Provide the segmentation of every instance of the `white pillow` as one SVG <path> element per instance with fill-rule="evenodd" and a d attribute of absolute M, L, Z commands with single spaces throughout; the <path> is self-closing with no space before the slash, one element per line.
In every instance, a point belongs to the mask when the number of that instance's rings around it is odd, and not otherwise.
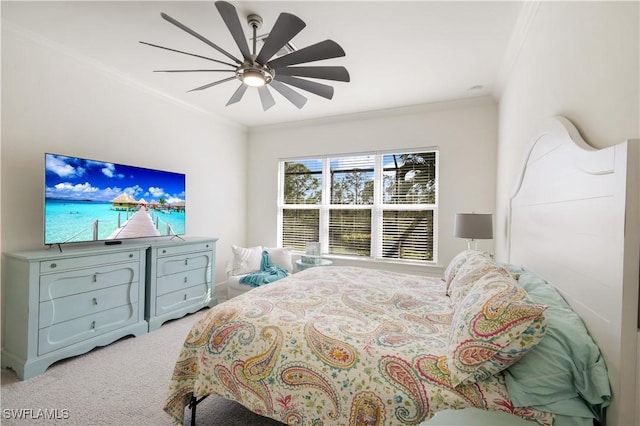
<path fill-rule="evenodd" d="M 264 248 L 269 254 L 271 264 L 278 266 L 286 270 L 291 273 L 293 269 L 292 257 L 290 249 L 284 248 Z"/>
<path fill-rule="evenodd" d="M 234 255 L 231 274 L 236 275 L 246 274 L 259 271 L 261 266 L 262 254 L 263 248 L 259 246 L 249 248 L 245 248 L 233 245 L 232 246 L 233 255 Z"/>

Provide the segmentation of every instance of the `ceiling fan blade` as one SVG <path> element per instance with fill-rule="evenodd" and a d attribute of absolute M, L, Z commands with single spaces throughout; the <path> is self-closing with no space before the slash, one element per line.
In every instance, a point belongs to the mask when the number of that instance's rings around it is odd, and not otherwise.
<path fill-rule="evenodd" d="M 158 48 L 170 51 L 203 59 L 230 66 L 235 68 L 237 66 L 236 65 L 200 55 L 186 52 L 166 47 L 146 42 L 140 41 L 141 44 L 144 44 L 149 46 Z"/>
<path fill-rule="evenodd" d="M 306 26 L 306 25 L 301 19 L 294 15 L 287 13 L 281 13 L 275 23 L 256 59 L 259 64 L 264 64 L 272 57 Z"/>
<path fill-rule="evenodd" d="M 267 110 L 275 105 L 275 101 L 267 87 L 268 86 L 259 86 L 258 90 L 263 108 L 264 111 L 268 111 Z"/>
<path fill-rule="evenodd" d="M 306 104 L 307 98 L 292 89 L 288 86 L 276 80 L 272 80 L 270 84 L 272 87 L 299 109 L 300 109 Z"/>
<path fill-rule="evenodd" d="M 296 76 L 314 78 L 348 82 L 351 80 L 348 72 L 345 67 L 339 66 L 302 66 L 300 67 L 288 67 L 275 69 L 276 75 Z"/>
<path fill-rule="evenodd" d="M 242 83 L 241 83 L 227 103 L 226 106 L 239 102 L 242 98 L 247 89 L 248 86 Z"/>
<path fill-rule="evenodd" d="M 227 70 L 207 69 L 195 69 L 191 70 L 155 70 L 152 72 L 161 72 L 172 73 L 193 72 L 236 72 L 233 70 Z"/>
<path fill-rule="evenodd" d="M 221 48 L 203 36 L 181 23 L 168 15 L 164 13 L 161 13 L 162 18 L 186 32 L 202 41 L 203 42 L 229 58 L 239 64 L 243 64 L 240 60 L 225 50 Z"/>
<path fill-rule="evenodd" d="M 323 84 L 311 81 L 289 76 L 276 74 L 275 79 L 279 81 L 299 88 L 306 91 L 310 92 L 327 99 L 332 99 L 334 91 L 333 87 Z"/>
<path fill-rule="evenodd" d="M 236 43 L 242 55 L 245 60 L 251 60 L 251 55 L 245 35 L 243 30 L 235 7 L 229 3 L 224 1 L 216 1 L 215 6 L 220 14 Z"/>
<path fill-rule="evenodd" d="M 321 42 L 314 44 L 268 62 L 269 66 L 275 69 L 307 62 L 311 62 L 324 59 L 328 59 L 345 56 L 344 50 L 335 42 L 331 40 L 326 40 Z"/>
<path fill-rule="evenodd" d="M 225 82 L 234 80 L 237 78 L 234 76 L 228 78 L 211 83 L 192 89 L 187 92 L 187 93 L 195 91 L 203 90 L 214 86 Z"/>

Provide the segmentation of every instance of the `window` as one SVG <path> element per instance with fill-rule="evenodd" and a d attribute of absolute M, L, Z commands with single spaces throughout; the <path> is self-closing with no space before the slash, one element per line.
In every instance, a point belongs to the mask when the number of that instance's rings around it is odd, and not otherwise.
<path fill-rule="evenodd" d="M 284 246 L 304 252 L 307 242 L 320 241 L 325 254 L 365 257 L 381 260 L 394 260 L 428 262 L 436 262 L 436 241 L 438 153 L 434 148 L 407 152 L 373 153 L 285 160 L 279 161 L 280 174 L 279 220 L 278 227 L 280 243 Z"/>

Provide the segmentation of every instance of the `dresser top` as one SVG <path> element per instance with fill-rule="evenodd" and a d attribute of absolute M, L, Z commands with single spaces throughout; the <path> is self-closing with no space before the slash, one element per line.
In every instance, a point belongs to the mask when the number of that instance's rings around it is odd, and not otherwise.
<path fill-rule="evenodd" d="M 52 259 L 64 257 L 70 257 L 113 253 L 131 250 L 144 250 L 150 247 L 176 246 L 184 244 L 190 244 L 208 241 L 215 242 L 219 238 L 205 237 L 188 237 L 183 236 L 170 238 L 170 237 L 129 240 L 124 240 L 119 244 L 107 245 L 103 242 L 70 244 L 61 244 L 61 251 L 58 246 L 54 245 L 46 249 L 32 250 L 9 252 L 5 252 L 4 255 L 11 258 L 16 258 L 26 260 L 35 260 Z"/>

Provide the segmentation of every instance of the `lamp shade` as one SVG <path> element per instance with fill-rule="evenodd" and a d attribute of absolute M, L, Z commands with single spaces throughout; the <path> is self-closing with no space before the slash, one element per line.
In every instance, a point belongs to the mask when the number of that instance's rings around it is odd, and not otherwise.
<path fill-rule="evenodd" d="M 455 214 L 454 231 L 454 236 L 459 238 L 474 239 L 493 239 L 492 218 L 492 214 L 461 213 L 463 214 Z"/>

